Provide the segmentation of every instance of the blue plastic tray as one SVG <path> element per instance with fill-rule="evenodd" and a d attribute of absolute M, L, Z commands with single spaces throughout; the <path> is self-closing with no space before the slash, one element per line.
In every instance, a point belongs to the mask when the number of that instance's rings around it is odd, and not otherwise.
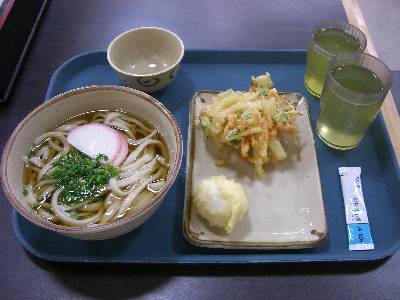
<path fill-rule="evenodd" d="M 328 223 L 328 239 L 325 244 L 315 249 L 284 251 L 238 251 L 200 248 L 193 246 L 186 241 L 182 233 L 185 169 L 184 163 L 174 186 L 169 192 L 164 202 L 152 218 L 138 229 L 121 237 L 106 241 L 78 241 L 43 229 L 30 223 L 15 212 L 14 219 L 14 228 L 20 242 L 28 251 L 41 258 L 53 261 L 155 263 L 250 263 L 370 260 L 382 258 L 394 254 L 400 247 L 400 186 L 399 168 L 382 118 L 378 116 L 360 146 L 349 152 L 332 151 L 315 138 Z M 305 54 L 304 50 L 276 50 L 272 51 L 188 50 L 177 77 L 168 88 L 153 95 L 168 107 L 176 117 L 183 131 L 183 137 L 187 136 L 189 102 L 194 92 L 202 89 L 223 90 L 228 88 L 243 89 L 248 88 L 250 76 L 270 72 L 279 91 L 297 91 L 307 96 L 309 101 L 312 123 L 315 124 L 319 103 L 315 98 L 308 94 L 303 85 Z M 343 201 L 338 170 L 339 166 L 361 166 L 363 186 L 372 233 L 376 249 L 369 251 L 349 251 L 348 246 Z M 121 84 L 108 64 L 104 50 L 82 54 L 68 60 L 57 69 L 51 80 L 46 96 L 48 98 L 67 90 L 83 86 L 97 84 Z"/>

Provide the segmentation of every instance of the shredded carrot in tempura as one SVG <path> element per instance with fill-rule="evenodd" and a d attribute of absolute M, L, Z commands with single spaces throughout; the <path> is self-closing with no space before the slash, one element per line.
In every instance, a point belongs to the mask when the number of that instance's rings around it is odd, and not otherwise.
<path fill-rule="evenodd" d="M 248 92 L 228 90 L 220 93 L 212 99 L 212 103 L 204 106 L 200 113 L 198 125 L 200 126 L 207 137 L 211 136 L 217 141 L 231 146 L 239 151 L 242 158 L 255 165 L 256 174 L 263 175 L 263 165 L 273 161 L 280 161 L 286 159 L 287 154 L 281 143 L 281 133 L 289 133 L 292 137 L 293 141 L 297 144 L 297 129 L 296 118 L 301 114 L 285 95 L 279 95 L 273 84 L 269 74 L 264 75 L 253 78 Z"/>

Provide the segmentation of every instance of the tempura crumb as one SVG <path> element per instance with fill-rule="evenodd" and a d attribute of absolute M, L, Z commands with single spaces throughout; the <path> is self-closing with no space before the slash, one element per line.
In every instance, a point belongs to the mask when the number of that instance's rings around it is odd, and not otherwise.
<path fill-rule="evenodd" d="M 214 162 L 215 166 L 219 167 L 222 166 L 226 165 L 226 161 L 224 160 L 215 160 Z"/>

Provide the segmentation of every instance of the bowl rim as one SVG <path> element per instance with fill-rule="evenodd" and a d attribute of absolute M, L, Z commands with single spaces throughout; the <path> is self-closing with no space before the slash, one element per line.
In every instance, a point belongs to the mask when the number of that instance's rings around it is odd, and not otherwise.
<path fill-rule="evenodd" d="M 134 28 L 121 33 L 114 38 L 109 45 L 107 49 L 107 60 L 110 65 L 114 70 L 127 76 L 140 77 L 147 77 L 159 75 L 169 71 L 173 69 L 180 63 L 183 58 L 185 50 L 184 44 L 182 40 L 178 35 L 171 31 L 164 28 L 158 27 L 137 27 L 139 28 Z M 152 30 L 161 31 L 168 34 L 172 36 L 179 42 L 180 46 L 180 54 L 178 58 L 175 63 L 168 67 L 160 71 L 152 73 L 146 73 L 140 74 L 127 72 L 119 68 L 112 60 L 110 56 L 111 49 L 122 37 L 130 34 L 136 32 L 143 30 Z"/>
<path fill-rule="evenodd" d="M 169 190 L 175 181 L 180 169 L 183 153 L 183 140 L 181 130 L 175 118 L 169 110 L 159 101 L 153 97 L 141 91 L 133 89 L 128 87 L 112 85 L 92 85 L 73 89 L 59 94 L 51 98 L 34 109 L 19 123 L 10 136 L 3 150 L 0 166 L 1 174 L 1 183 L 6 197 L 12 206 L 24 217 L 33 223 L 47 229 L 62 233 L 89 233 L 102 232 L 119 227 L 136 220 L 148 211 L 150 211 L 157 203 L 162 201 L 165 195 Z M 8 183 L 7 168 L 7 160 L 9 156 L 11 148 L 18 134 L 28 121 L 38 113 L 57 102 L 74 95 L 101 90 L 111 90 L 128 93 L 139 97 L 153 105 L 157 109 L 168 119 L 174 130 L 177 145 L 176 158 L 174 166 L 170 167 L 171 176 L 167 179 L 163 189 L 144 207 L 134 214 L 128 217 L 120 219 L 110 223 L 98 224 L 86 227 L 71 227 L 63 225 L 59 225 L 46 220 L 41 217 L 27 208 L 14 196 Z"/>

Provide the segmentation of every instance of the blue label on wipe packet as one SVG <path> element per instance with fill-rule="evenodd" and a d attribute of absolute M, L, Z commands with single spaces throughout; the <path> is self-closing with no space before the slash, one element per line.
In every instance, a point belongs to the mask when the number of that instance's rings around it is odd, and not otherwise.
<path fill-rule="evenodd" d="M 356 223 L 347 225 L 348 233 L 349 246 L 349 250 L 369 250 L 374 249 L 374 245 L 371 234 L 370 227 L 368 223 Z"/>
<path fill-rule="evenodd" d="M 366 206 L 363 194 L 360 174 L 361 176 L 361 167 L 341 167 L 339 170 L 341 180 L 346 219 L 348 232 L 349 250 L 369 250 L 374 249 L 374 244 L 372 238 Z"/>

